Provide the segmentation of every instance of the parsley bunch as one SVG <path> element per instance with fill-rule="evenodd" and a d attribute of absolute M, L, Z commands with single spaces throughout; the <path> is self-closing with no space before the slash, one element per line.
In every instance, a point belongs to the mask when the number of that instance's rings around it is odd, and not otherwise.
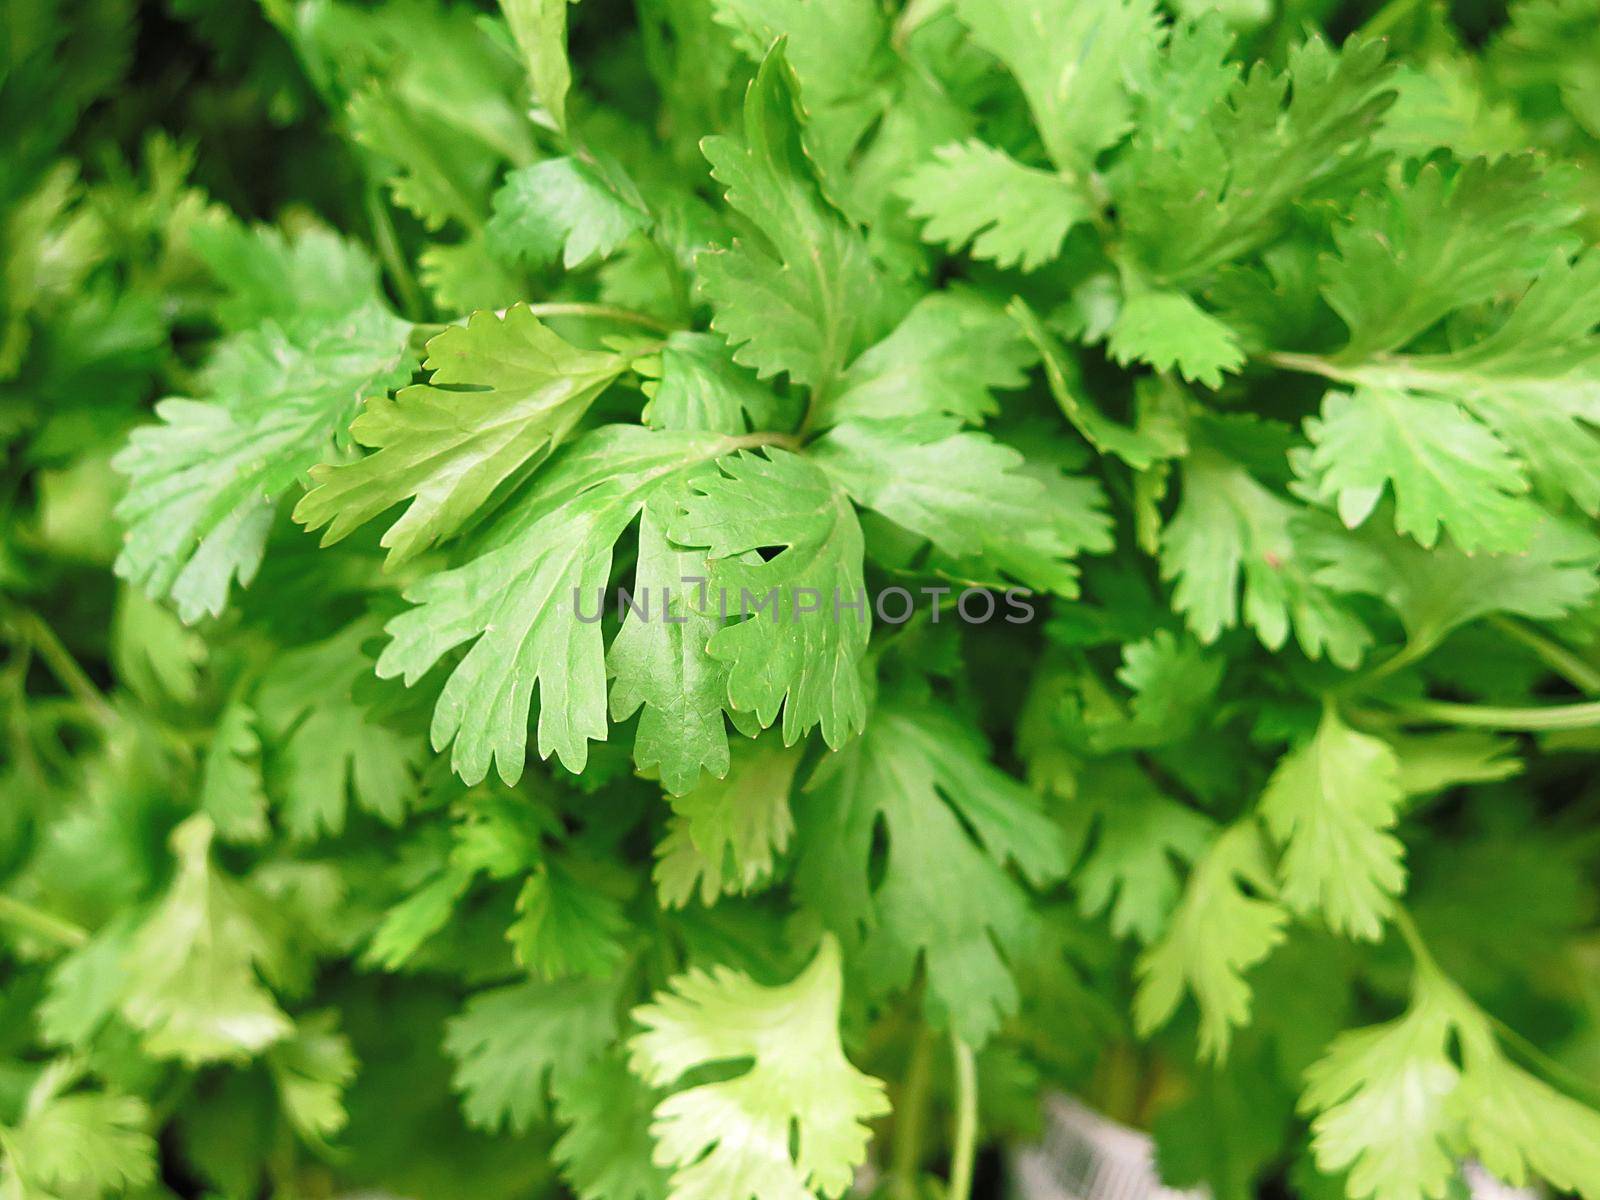
<path fill-rule="evenodd" d="M 9 1 L 0 27 L 0 1011 L 0 1199 L 329 1197 L 368 1187 L 426 1200 L 575 1196 L 579 1200 L 965 1200 L 991 1176 L 982 1154 L 1036 1131 L 1041 1096 L 1063 1089 L 1155 1135 L 1163 1179 L 1238 1200 L 1269 1186 L 1320 1200 L 1443 1200 L 1470 1159 L 1500 1178 L 1600 1199 L 1600 250 L 1600 3 L 1522 0 L 1511 8 L 1297 0 L 547 0 Z"/>

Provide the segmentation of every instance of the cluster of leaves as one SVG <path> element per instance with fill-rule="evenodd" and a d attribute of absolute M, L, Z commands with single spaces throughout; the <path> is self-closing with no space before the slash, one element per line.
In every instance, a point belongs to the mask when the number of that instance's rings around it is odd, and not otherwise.
<path fill-rule="evenodd" d="M 1600 797 L 1592 767 L 1600 747 L 1600 9 L 1594 0 L 1524 0 L 1467 38 L 1443 9 L 1396 0 L 1374 13 L 1304 0 L 585 0 L 262 0 L 261 5 L 11 0 L 0 28 L 0 963 L 0 1198 L 328 1196 L 367 1186 L 419 1197 L 788 1200 L 967 1193 L 974 1143 L 1026 1136 L 1054 1088 L 1154 1131 L 1164 1177 L 1239 1200 L 1269 1180 L 1317 1198 L 1441 1200 L 1463 1162 L 1600 1200 Z"/>

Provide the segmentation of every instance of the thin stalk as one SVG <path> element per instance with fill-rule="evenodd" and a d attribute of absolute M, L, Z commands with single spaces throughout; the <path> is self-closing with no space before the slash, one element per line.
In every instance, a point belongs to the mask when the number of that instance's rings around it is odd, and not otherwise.
<path fill-rule="evenodd" d="M 0 680 L 8 694 L 5 706 L 7 735 L 17 772 L 39 781 L 44 779 L 43 767 L 34 746 L 29 722 L 26 716 L 29 706 L 26 690 L 26 680 L 33 653 L 33 647 L 25 642 L 17 647 Z"/>
<path fill-rule="evenodd" d="M 1501 1039 L 1530 1065 L 1546 1076 L 1546 1078 L 1591 1106 L 1600 1107 L 1600 1088 L 1540 1048 L 1525 1036 L 1491 1013 L 1484 1013 Z"/>
<path fill-rule="evenodd" d="M 798 451 L 801 447 L 801 440 L 798 435 L 778 432 L 756 432 L 751 434 L 727 437 L 726 441 L 731 450 L 752 449 L 767 446 L 776 446 L 793 451 Z"/>
<path fill-rule="evenodd" d="M 1549 668 L 1566 679 L 1575 687 L 1586 694 L 1600 695 L 1600 670 L 1564 646 L 1522 623 L 1503 616 L 1490 617 L 1490 623 L 1503 633 L 1531 649 Z"/>
<path fill-rule="evenodd" d="M 1429 970 L 1437 970 L 1435 962 L 1423 939 L 1414 919 L 1406 907 L 1396 904 L 1392 919 L 1413 958 L 1419 967 Z"/>
<path fill-rule="evenodd" d="M 369 183 L 366 196 L 369 222 L 373 239 L 385 268 L 395 288 L 403 314 L 408 320 L 417 321 L 425 310 L 419 286 L 401 250 L 391 216 L 377 184 Z"/>
<path fill-rule="evenodd" d="M 597 303 L 575 302 L 546 302 L 526 305 L 535 316 L 568 316 L 610 320 L 631 324 L 663 334 L 669 334 L 676 331 L 675 326 L 650 315 L 619 306 Z"/>
<path fill-rule="evenodd" d="M 1318 356 L 1291 352 L 1273 352 L 1264 356 L 1266 361 L 1275 366 L 1299 373 L 1317 375 L 1337 381 L 1346 382 L 1348 377 L 1337 366 Z"/>
<path fill-rule="evenodd" d="M 891 1191 L 896 1200 L 917 1200 L 918 1178 L 923 1150 L 923 1133 L 932 1079 L 933 1041 L 926 1023 L 918 1022 L 904 1081 L 895 1108 L 891 1165 Z"/>
<path fill-rule="evenodd" d="M 520 305 L 537 317 L 551 317 L 564 316 L 614 321 L 638 326 L 662 334 L 677 332 L 678 327 L 647 314 L 623 307 L 600 303 L 578 302 L 542 302 Z M 415 329 L 429 336 L 464 323 L 463 319 L 449 323 L 418 323 Z M 497 315 L 503 318 L 510 309 L 497 310 Z"/>
<path fill-rule="evenodd" d="M 1420 4 L 1421 0 L 1392 0 L 1370 18 L 1357 32 L 1364 37 L 1375 38 L 1387 34 L 1405 20 L 1411 17 Z"/>
<path fill-rule="evenodd" d="M 1388 658 L 1365 671 L 1342 682 L 1334 690 L 1337 694 L 1346 695 L 1360 692 L 1425 658 L 1437 645 L 1437 639 L 1427 638 L 1409 641 Z"/>
<path fill-rule="evenodd" d="M 951 6 L 953 0 L 910 0 L 895 23 L 891 36 L 891 44 L 897 52 L 903 51 L 912 34 L 923 25 Z"/>
<path fill-rule="evenodd" d="M 49 625 L 29 609 L 13 608 L 7 617 L 16 634 L 28 643 L 66 691 L 103 725 L 114 725 L 117 719 L 115 712 L 97 687 Z"/>
<path fill-rule="evenodd" d="M 1571 1094 L 1592 1105 L 1600 1105 L 1600 1089 L 1543 1050 L 1503 1020 L 1486 1010 L 1463 991 L 1461 996 L 1491 1024 L 1500 1040 L 1510 1047 L 1530 1065 Z M 1426 945 L 1412 915 L 1404 906 L 1397 906 L 1392 919 L 1420 969 L 1439 973 L 1440 969 Z"/>
<path fill-rule="evenodd" d="M 826 395 L 834 380 L 830 377 L 813 388 L 808 396 L 806 406 L 795 434 L 801 444 L 813 433 L 813 426 L 822 414 L 826 403 Z"/>
<path fill-rule="evenodd" d="M 651 234 L 650 243 L 663 265 L 678 313 L 685 324 L 689 322 L 693 306 L 688 281 L 678 260 L 670 247 L 664 243 L 658 235 Z"/>
<path fill-rule="evenodd" d="M 954 1128 L 952 1136 L 952 1154 L 947 1194 L 948 1200 L 969 1200 L 973 1179 L 977 1134 L 977 1084 L 974 1051 L 952 1031 L 951 1042 L 955 1074 L 956 1096 Z"/>
<path fill-rule="evenodd" d="M 1426 700 L 1393 704 L 1393 710 L 1402 720 L 1521 732 L 1535 732 L 1582 729 L 1600 726 L 1600 701 L 1537 707 L 1501 707 Z"/>
<path fill-rule="evenodd" d="M 186 1072 L 178 1071 L 169 1080 L 166 1085 L 153 1099 L 149 1105 L 153 1127 L 162 1128 L 171 1116 L 188 1097 L 194 1086 L 194 1076 Z"/>
<path fill-rule="evenodd" d="M 86 943 L 91 935 L 83 927 L 9 896 L 0 895 L 0 921 L 4 921 L 68 948 L 77 948 Z"/>

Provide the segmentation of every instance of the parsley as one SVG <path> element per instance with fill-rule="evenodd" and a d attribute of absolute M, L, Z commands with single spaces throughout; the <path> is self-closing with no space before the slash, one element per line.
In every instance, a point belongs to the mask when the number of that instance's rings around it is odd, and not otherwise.
<path fill-rule="evenodd" d="M 1362 1200 L 1442 1200 L 1470 1158 L 1500 1179 L 1600 1200 L 1597 753 L 1600 749 L 1600 2 L 1519 0 L 1509 7 L 1107 0 L 9 0 L 0 35 L 0 1143 L 0 1200 L 379 1194 L 446 1200 L 970 1200 L 980 1151 L 1031 1137 L 1042 1096 L 1062 1091 L 1154 1135 L 1164 1181 L 1234 1200 L 1289 1191 Z"/>

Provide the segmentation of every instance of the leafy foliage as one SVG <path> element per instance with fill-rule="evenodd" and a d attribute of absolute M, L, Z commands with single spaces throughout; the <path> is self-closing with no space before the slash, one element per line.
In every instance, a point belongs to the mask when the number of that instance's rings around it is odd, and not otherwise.
<path fill-rule="evenodd" d="M 978 1150 L 1029 1136 L 1043 1095 L 1064 1091 L 1154 1136 L 1165 1182 L 1237 1200 L 1268 1194 L 1443 1200 L 1469 1158 L 1500 1179 L 1600 1200 L 1596 794 L 1600 683 L 1600 9 L 1590 0 L 1463 6 L 1047 0 L 9 0 L 0 41 L 0 1199 L 413 1195 L 433 1200 L 896 1200 L 971 1193 Z"/>
<path fill-rule="evenodd" d="M 675 1168 L 670 1195 L 687 1199 L 831 1196 L 843 1194 L 864 1154 L 869 1131 L 863 1122 L 886 1111 L 882 1082 L 860 1073 L 844 1058 L 836 1030 L 842 982 L 838 944 L 828 939 L 806 971 L 784 987 L 765 988 L 725 968 L 712 974 L 691 972 L 672 981 L 667 992 L 633 1014 L 643 1029 L 630 1043 L 631 1065 L 650 1085 L 669 1085 L 698 1065 L 749 1058 L 750 1070 L 725 1081 L 704 1083 L 674 1093 L 656 1107 L 654 1127 L 658 1161 Z"/>
<path fill-rule="evenodd" d="M 1480 1156 L 1488 1168 L 1509 1181 L 1525 1181 L 1532 1169 L 1562 1188 L 1590 1196 L 1600 1184 L 1599 1116 L 1513 1064 L 1499 1045 L 1489 1018 L 1425 959 L 1419 965 L 1412 1002 L 1404 1015 L 1389 1024 L 1344 1033 L 1309 1072 L 1302 1106 L 1318 1114 L 1313 1122 L 1313 1147 L 1319 1163 L 1329 1169 L 1350 1169 L 1350 1192 L 1356 1196 L 1438 1195 L 1446 1188 L 1453 1165 L 1448 1147 L 1464 1145 Z M 1451 1061 L 1450 1040 L 1460 1039 L 1461 1063 Z"/>

